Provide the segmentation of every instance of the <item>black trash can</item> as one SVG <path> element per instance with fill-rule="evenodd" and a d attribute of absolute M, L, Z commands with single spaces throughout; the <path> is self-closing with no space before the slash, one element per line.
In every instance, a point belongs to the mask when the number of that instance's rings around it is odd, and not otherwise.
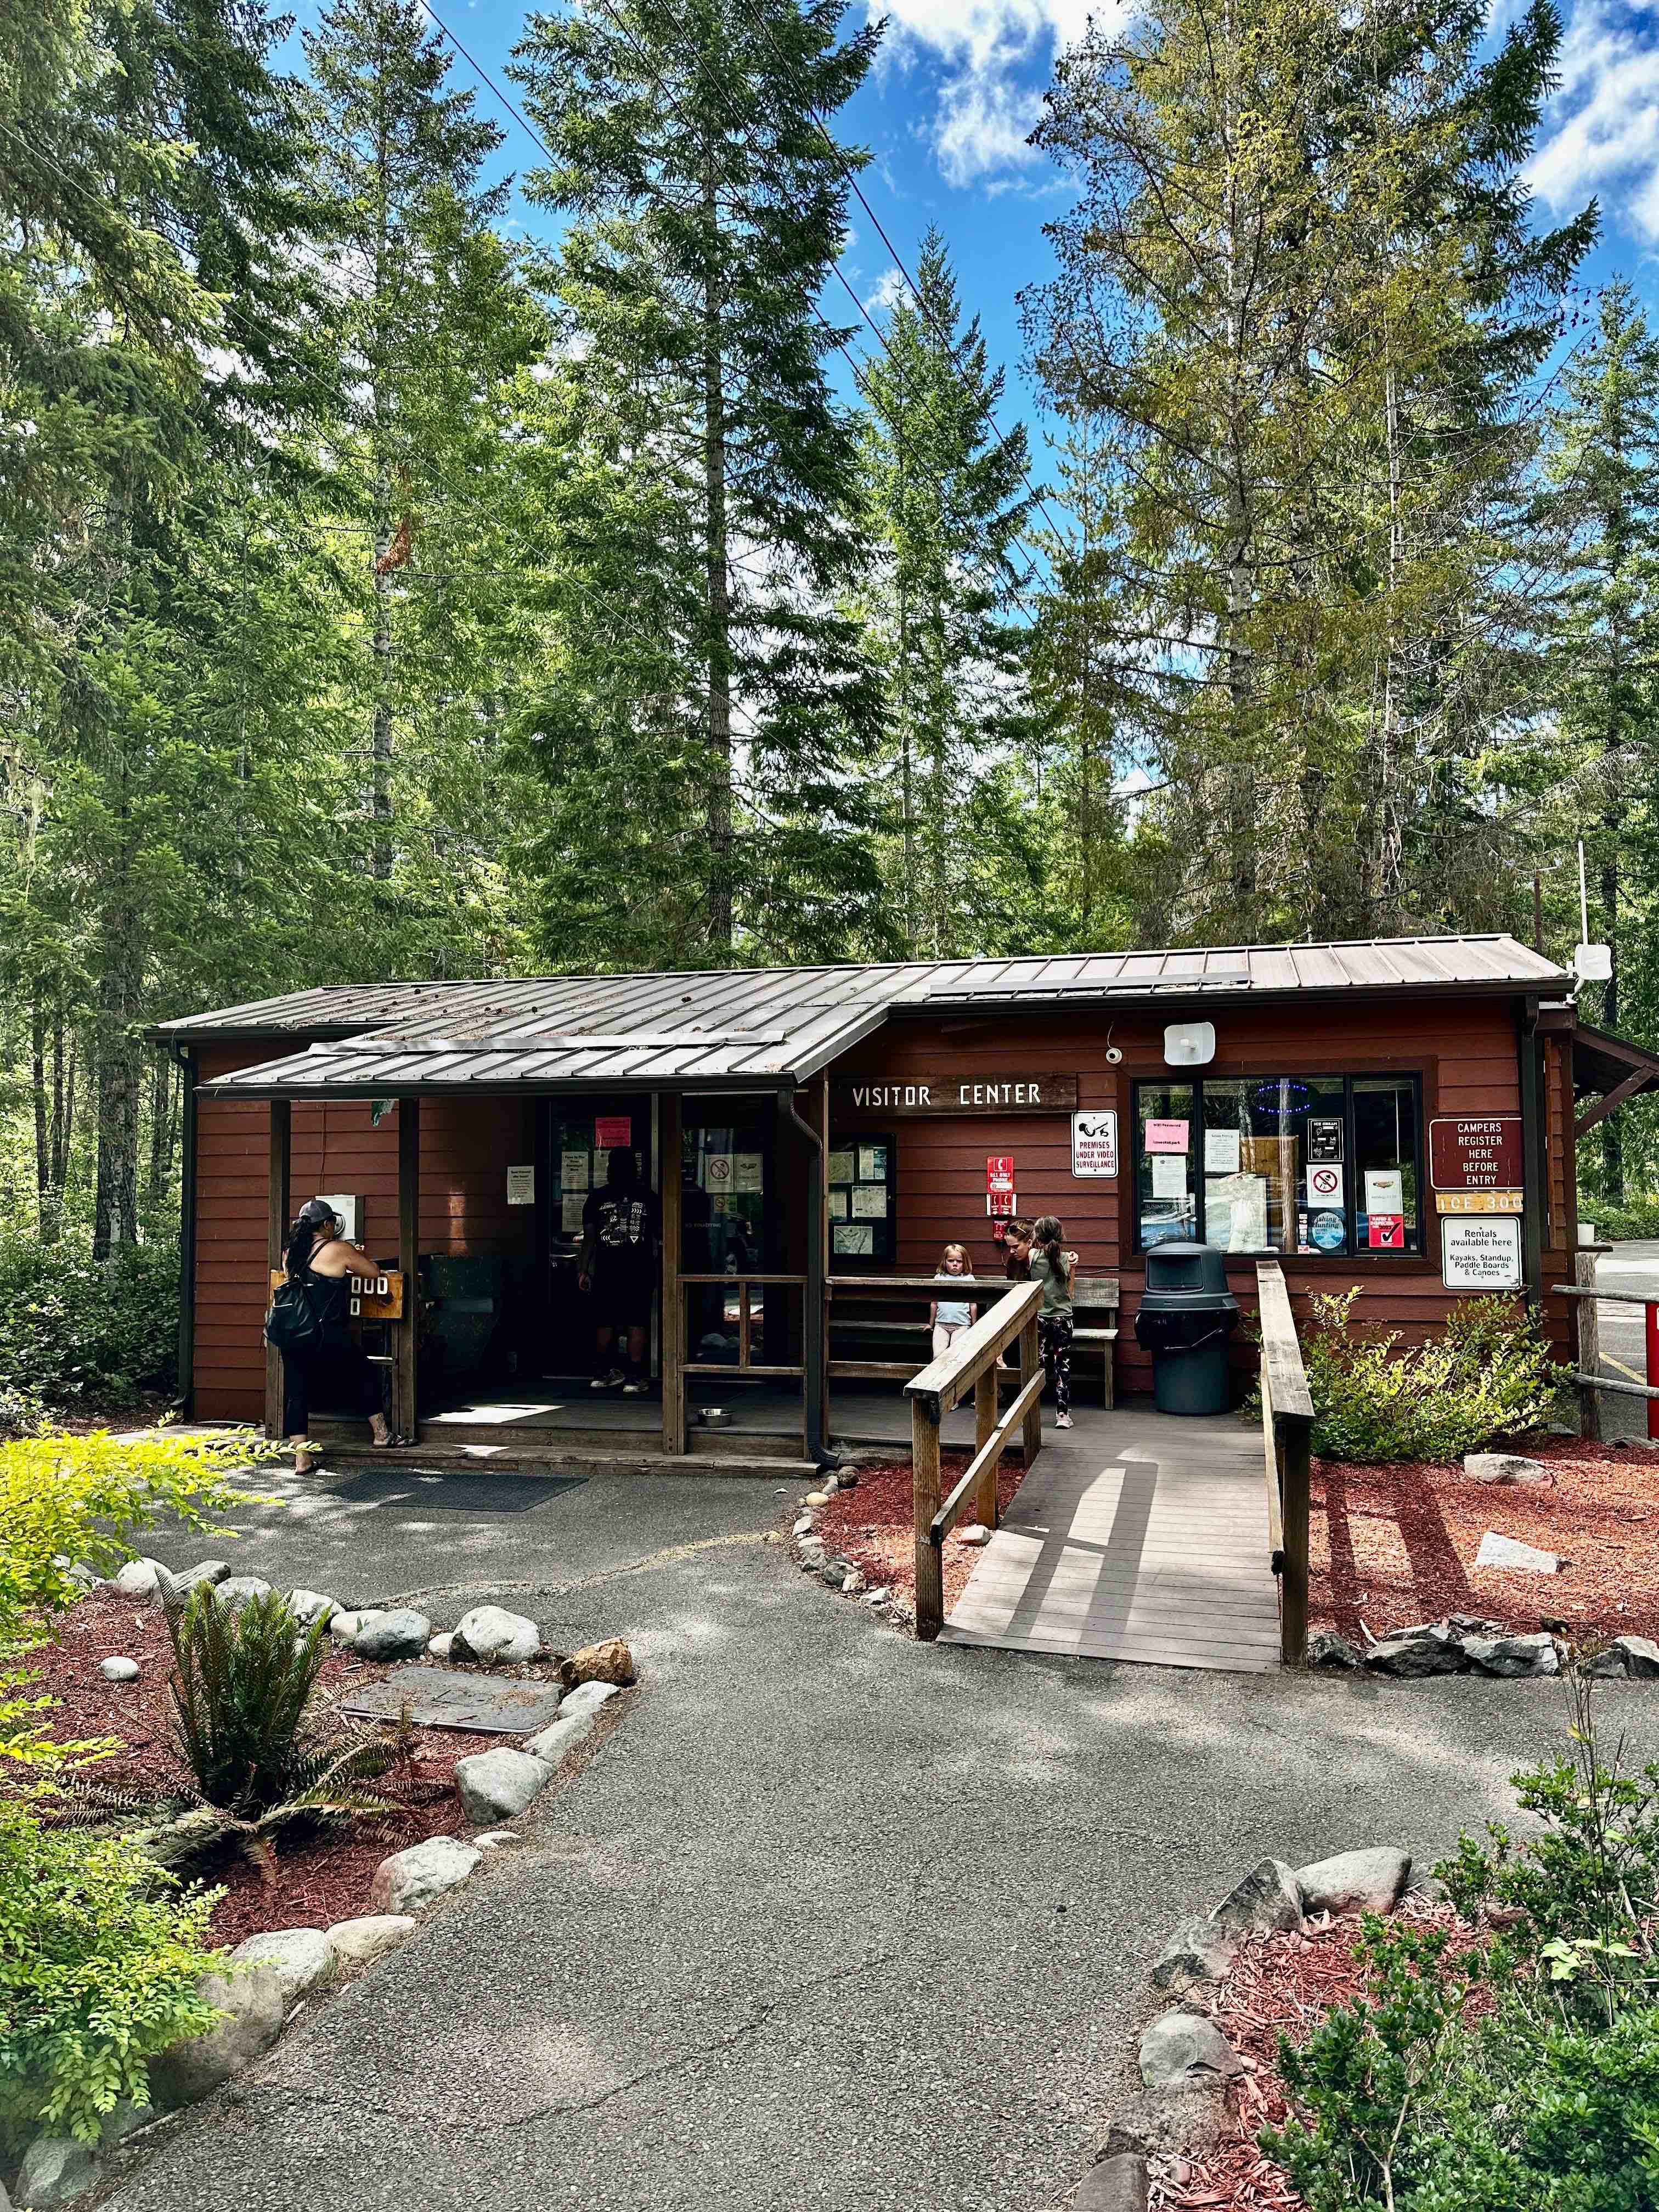
<path fill-rule="evenodd" d="M 1137 1342 L 1152 1355 L 1155 1404 L 1160 1412 L 1176 1414 L 1212 1414 L 1227 1411 L 1231 1402 L 1227 1346 L 1239 1319 L 1238 1302 L 1227 1285 L 1224 1254 L 1214 1247 L 1170 1240 L 1147 1251 L 1146 1288 L 1133 1323 Z"/>

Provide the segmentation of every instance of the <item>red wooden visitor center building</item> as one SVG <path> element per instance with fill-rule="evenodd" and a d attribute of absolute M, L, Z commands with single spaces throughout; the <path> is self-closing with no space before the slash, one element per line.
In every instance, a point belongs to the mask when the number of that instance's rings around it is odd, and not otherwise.
<path fill-rule="evenodd" d="M 1002 1217 L 1055 1213 L 1106 1322 L 1079 1351 L 1079 1390 L 1145 1391 L 1151 1374 L 1130 1328 L 1150 1248 L 1177 1236 L 1218 1245 L 1242 1302 L 1254 1302 L 1256 1256 L 1276 1255 L 1298 1309 L 1311 1291 L 1362 1287 L 1356 1318 L 1424 1330 L 1460 1297 L 1510 1288 L 1540 1299 L 1562 1359 L 1575 1358 L 1572 1304 L 1547 1291 L 1571 1274 L 1578 1232 L 1574 1136 L 1659 1077 L 1659 1058 L 1578 1023 L 1572 975 L 1510 937 L 1493 935 L 966 961 L 316 988 L 166 1024 L 153 1032 L 186 1066 L 182 1370 L 196 1417 L 258 1420 L 270 1404 L 260 1322 L 291 1213 L 313 1192 L 347 1200 L 348 1226 L 387 1273 L 387 1297 L 363 1299 L 363 1326 L 392 1370 L 394 1425 L 409 1436 L 477 1445 L 551 1431 L 567 1445 L 641 1455 L 817 1444 L 856 1433 L 865 1407 L 927 1358 L 925 1293 L 882 1294 L 885 1279 L 930 1277 L 947 1241 L 967 1245 L 978 1278 L 1003 1282 Z M 630 1146 L 662 1202 L 663 1257 L 651 1339 L 652 1395 L 622 1404 L 592 1392 L 592 1315 L 575 1281 L 582 1206 L 615 1146 Z M 699 1419 L 715 1403 L 734 1428 Z"/>

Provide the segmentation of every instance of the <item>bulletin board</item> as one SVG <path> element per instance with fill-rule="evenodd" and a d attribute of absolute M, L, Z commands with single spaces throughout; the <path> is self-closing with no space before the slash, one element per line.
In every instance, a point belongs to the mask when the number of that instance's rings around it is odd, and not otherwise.
<path fill-rule="evenodd" d="M 831 1272 L 857 1273 L 879 1263 L 892 1264 L 897 1255 L 896 1146 L 891 1133 L 863 1132 L 832 1138 L 828 1151 L 826 1182 Z"/>

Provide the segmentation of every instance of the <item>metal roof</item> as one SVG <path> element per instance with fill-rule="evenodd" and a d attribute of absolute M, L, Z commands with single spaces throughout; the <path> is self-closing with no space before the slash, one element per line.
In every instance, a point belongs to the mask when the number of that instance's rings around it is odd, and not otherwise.
<path fill-rule="evenodd" d="M 1064 1002 L 1420 991 L 1571 988 L 1571 975 L 1509 936 L 1492 935 L 954 961 L 319 988 L 160 1024 L 150 1035 L 167 1042 L 307 1040 L 306 1048 L 203 1086 L 216 1095 L 331 1097 L 507 1086 L 540 1089 L 768 1088 L 815 1074 L 888 1019 L 927 1008 L 1015 1007 Z"/>

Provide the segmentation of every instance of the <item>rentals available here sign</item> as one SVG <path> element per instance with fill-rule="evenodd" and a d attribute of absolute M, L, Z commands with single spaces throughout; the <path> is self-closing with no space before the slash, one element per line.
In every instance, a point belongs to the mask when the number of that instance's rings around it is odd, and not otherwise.
<path fill-rule="evenodd" d="M 1449 1191 L 1519 1190 L 1523 1185 L 1522 1126 L 1520 1116 L 1503 1115 L 1482 1117 L 1437 1117 L 1429 1123 L 1431 1183 L 1435 1189 Z"/>

